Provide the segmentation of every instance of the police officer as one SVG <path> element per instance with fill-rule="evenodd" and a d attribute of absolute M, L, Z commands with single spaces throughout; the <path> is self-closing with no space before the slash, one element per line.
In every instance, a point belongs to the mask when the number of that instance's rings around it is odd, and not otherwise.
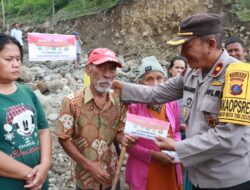
<path fill-rule="evenodd" d="M 157 138 L 156 144 L 163 149 L 176 151 L 178 156 L 185 167 L 187 167 L 189 172 L 189 177 L 193 185 L 193 189 L 204 189 L 208 190 L 212 189 L 235 190 L 250 190 L 250 121 L 249 117 L 244 122 L 239 119 L 232 118 L 231 109 L 240 111 L 242 115 L 250 110 L 240 105 L 250 105 L 249 94 L 247 89 L 250 85 L 247 77 L 250 72 L 241 70 L 239 74 L 235 71 L 227 76 L 227 71 L 231 65 L 237 64 L 229 64 L 238 61 L 234 58 L 229 56 L 227 52 L 222 49 L 222 30 L 221 19 L 219 15 L 210 13 L 199 13 L 185 19 L 180 24 L 179 30 L 177 38 L 168 42 L 169 45 L 176 46 L 181 45 L 181 55 L 187 58 L 190 67 L 179 76 L 170 79 L 164 83 L 154 87 L 151 87 L 117 81 L 113 83 L 114 88 L 120 88 L 122 100 L 129 102 L 163 103 L 183 98 L 184 108 L 184 119 L 187 126 L 186 131 L 187 139 L 177 142 L 170 138 Z M 225 95 L 227 93 L 234 98 L 242 98 L 238 103 L 234 100 L 227 101 Z M 226 81 L 224 77 L 233 77 Z M 236 83 L 230 79 L 240 81 Z M 223 100 L 223 106 L 219 103 Z M 224 85 L 228 87 L 226 91 Z"/>

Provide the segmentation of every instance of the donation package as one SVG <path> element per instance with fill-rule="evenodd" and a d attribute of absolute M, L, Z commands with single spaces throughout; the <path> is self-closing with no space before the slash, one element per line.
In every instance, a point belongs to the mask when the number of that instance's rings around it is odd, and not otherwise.
<path fill-rule="evenodd" d="M 140 137 L 148 139 L 155 140 L 155 136 L 158 136 L 167 137 L 169 126 L 170 125 L 169 122 L 164 121 L 153 118 L 146 117 L 133 114 L 127 113 L 126 123 L 125 124 L 125 128 L 124 132 L 131 135 Z"/>

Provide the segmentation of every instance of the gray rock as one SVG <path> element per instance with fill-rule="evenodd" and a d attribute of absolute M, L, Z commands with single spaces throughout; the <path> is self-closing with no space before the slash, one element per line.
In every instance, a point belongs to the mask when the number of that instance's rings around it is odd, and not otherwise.
<path fill-rule="evenodd" d="M 53 113 L 49 114 L 47 118 L 51 121 L 55 121 L 57 119 L 58 115 L 57 113 Z"/>
<path fill-rule="evenodd" d="M 22 81 L 27 83 L 32 81 L 32 78 L 33 80 L 32 74 L 29 68 L 25 66 L 21 66 L 21 71 L 20 72 L 19 79 L 23 80 Z"/>

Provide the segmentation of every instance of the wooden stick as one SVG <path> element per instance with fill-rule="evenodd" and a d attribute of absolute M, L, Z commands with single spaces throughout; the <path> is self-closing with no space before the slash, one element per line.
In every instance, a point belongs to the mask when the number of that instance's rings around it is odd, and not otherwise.
<path fill-rule="evenodd" d="M 113 181 L 111 190 L 115 190 L 116 188 L 117 183 L 120 175 L 120 171 L 122 166 L 123 161 L 126 151 L 126 147 L 123 146 L 122 149 L 119 159 L 117 168 L 116 169 L 114 179 Z"/>

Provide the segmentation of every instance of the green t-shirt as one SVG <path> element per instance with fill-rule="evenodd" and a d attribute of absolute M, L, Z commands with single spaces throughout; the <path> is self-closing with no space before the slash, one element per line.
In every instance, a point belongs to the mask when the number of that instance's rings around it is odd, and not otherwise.
<path fill-rule="evenodd" d="M 38 129 L 44 129 L 49 127 L 41 104 L 39 100 L 36 96 L 31 89 L 23 85 L 17 84 L 17 90 L 13 94 L 7 95 L 0 94 L 0 151 L 1 151 L 9 155 L 13 158 L 33 168 L 40 163 L 40 151 L 39 138 Z M 24 180 L 12 179 L 13 178 L 0 177 L 0 190 L 20 190 L 25 189 L 24 186 L 26 182 Z M 44 190 L 48 189 L 48 183 L 47 180 L 42 189 Z"/>

